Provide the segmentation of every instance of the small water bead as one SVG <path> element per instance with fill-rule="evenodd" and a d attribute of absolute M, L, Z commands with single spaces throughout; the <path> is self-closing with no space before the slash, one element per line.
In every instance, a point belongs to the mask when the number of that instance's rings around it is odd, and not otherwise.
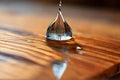
<path fill-rule="evenodd" d="M 55 19 L 50 25 L 47 30 L 46 35 L 48 39 L 55 40 L 70 40 L 72 37 L 72 31 L 70 27 L 66 21 L 65 20 L 62 14 L 61 9 L 62 4 L 61 0 L 60 1 L 58 10 L 57 17 Z"/>
<path fill-rule="evenodd" d="M 78 46 L 77 45 L 76 50 L 82 50 L 82 48 Z"/>

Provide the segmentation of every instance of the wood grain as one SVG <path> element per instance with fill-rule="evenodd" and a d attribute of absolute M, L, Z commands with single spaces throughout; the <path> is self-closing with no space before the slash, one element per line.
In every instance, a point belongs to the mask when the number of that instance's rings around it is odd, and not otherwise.
<path fill-rule="evenodd" d="M 54 80 L 55 78 L 52 71 L 52 66 L 53 62 L 58 61 L 64 60 L 66 56 L 63 51 L 61 51 L 62 46 L 66 47 L 65 51 L 66 50 L 69 51 L 69 60 L 68 67 L 62 78 L 64 80 L 75 80 L 73 79 L 80 80 L 102 80 L 106 79 L 110 77 L 116 73 L 119 72 L 120 61 L 119 44 L 120 42 L 118 41 L 107 39 L 99 39 L 98 37 L 94 37 L 92 38 L 88 36 L 84 36 L 80 34 L 75 36 L 75 39 L 70 41 L 65 42 L 61 42 L 59 43 L 55 41 L 50 41 L 48 40 L 43 36 L 27 32 L 20 31 L 16 31 L 12 30 L 13 31 L 5 30 L 0 30 L 0 76 L 1 74 L 0 79 L 29 79 L 46 80 L 51 79 L 49 80 Z M 82 46 L 83 50 L 80 51 L 84 53 L 81 55 L 77 54 L 78 51 L 74 48 L 78 46 Z"/>
<path fill-rule="evenodd" d="M 8 7 L 1 5 L 0 10 L 0 79 L 7 80 L 56 80 L 55 76 L 52 70 L 53 66 L 54 63 L 58 61 L 63 61 L 67 60 L 68 61 L 67 68 L 62 77 L 61 80 L 106 80 L 113 79 L 115 74 L 119 78 L 120 68 L 120 33 L 119 31 L 120 27 L 119 20 L 120 22 L 120 17 L 119 13 L 111 11 L 109 12 L 102 10 L 101 11 L 95 10 L 90 10 L 85 8 L 71 7 L 65 7 L 65 11 L 69 11 L 64 14 L 69 13 L 67 19 L 72 27 L 74 35 L 74 38 L 69 41 L 53 41 L 46 39 L 45 35 L 47 27 L 52 20 L 54 12 L 53 7 L 53 6 L 44 5 L 46 6 L 39 5 L 40 10 L 39 8 L 38 10 L 38 6 L 32 9 L 31 8 L 25 8 L 27 9 L 23 8 L 28 5 L 33 5 L 33 7 L 37 5 L 38 4 L 24 4 L 25 6 L 21 5 L 17 3 L 12 3 L 12 6 L 8 5 Z M 84 48 L 82 50 L 76 49 L 76 47 L 80 47 Z M 47 10 L 48 12 L 49 10 L 49 16 L 48 14 Z M 13 4 L 17 4 L 17 6 L 15 5 Z M 33 10 L 36 9 L 37 11 Z"/>

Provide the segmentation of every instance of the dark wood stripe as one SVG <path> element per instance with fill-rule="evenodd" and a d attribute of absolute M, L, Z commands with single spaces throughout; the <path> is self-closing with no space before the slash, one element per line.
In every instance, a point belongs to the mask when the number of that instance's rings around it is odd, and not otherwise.
<path fill-rule="evenodd" d="M 22 48 L 26 50 L 27 47 L 28 50 L 27 45 L 29 47 L 42 50 L 49 52 L 54 52 L 49 50 L 48 50 L 44 48 L 40 48 L 40 46 L 35 46 L 33 42 L 33 44 L 24 42 L 11 41 L 7 41 L 5 40 L 3 41 L 2 39 L 2 42 L 11 43 L 12 43 L 11 46 L 20 47 L 22 50 Z M 17 46 L 19 45 L 26 46 L 26 48 L 24 47 Z M 43 43 L 42 41 L 43 44 L 46 44 L 46 42 Z M 55 57 L 49 56 L 53 58 Z M 42 42 L 38 42 L 40 43 Z M 2 44 L 4 43 L 0 43 Z M 57 55 L 59 55 L 58 53 Z M 7 43 L 7 45 L 8 45 L 8 44 Z M 10 45 L 10 44 L 9 43 L 9 45 Z M 12 46 L 12 44 L 13 44 L 13 45 Z M 14 44 L 15 44 L 15 45 L 14 46 Z M 46 46 L 46 48 L 47 48 L 47 47 Z M 31 48 L 31 50 L 32 50 L 32 49 Z M 34 50 L 33 49 L 33 51 L 34 51 Z"/>
<path fill-rule="evenodd" d="M 39 65 L 39 64 L 33 61 L 22 56 L 14 55 L 8 53 L 2 52 L 0 52 L 0 56 L 12 59 L 23 62 L 28 64 L 32 64 Z"/>
<path fill-rule="evenodd" d="M 92 50 L 94 52 L 98 51 L 96 52 L 102 52 L 107 54 L 107 53 L 111 55 L 118 56 L 120 57 L 120 53 L 116 51 L 109 49 L 105 49 L 105 48 L 94 45 L 90 44 L 83 43 L 79 43 L 83 48 L 84 46 L 84 50 L 90 50 L 91 51 Z"/>
<path fill-rule="evenodd" d="M 10 44 L 9 44 L 8 40 L 7 43 L 0 43 L 3 45 L 11 46 L 12 47 L 16 47 L 20 49 L 24 49 L 22 50 L 18 50 L 24 52 L 26 51 L 24 50 L 31 51 L 34 53 L 42 53 L 40 52 L 39 52 L 29 48 L 27 47 L 30 47 L 42 50 L 45 50 L 41 48 L 37 48 L 36 47 L 36 46 L 27 45 L 20 43 L 12 42 L 12 44 L 10 40 Z M 42 55 L 47 55 L 43 53 Z M 15 48 L 12 49 L 17 50 Z M 50 57 L 52 57 L 51 55 Z M 23 46 L 24 46 L 24 47 L 23 48 Z M 46 51 L 47 51 L 47 50 L 46 49 Z"/>
<path fill-rule="evenodd" d="M 18 51 L 23 53 L 28 54 L 28 55 L 40 60 L 48 61 L 48 62 L 53 60 L 49 60 L 45 59 L 43 55 L 42 56 L 41 53 L 42 52 L 37 52 L 39 54 L 40 54 L 39 56 L 38 56 L 31 54 L 31 53 L 37 53 L 35 52 L 31 51 L 31 52 L 30 54 L 30 52 L 24 51 L 17 49 L 8 47 L 0 46 L 7 49 L 15 50 L 13 51 Z M 9 52 L 9 54 L 10 54 L 10 53 Z"/>

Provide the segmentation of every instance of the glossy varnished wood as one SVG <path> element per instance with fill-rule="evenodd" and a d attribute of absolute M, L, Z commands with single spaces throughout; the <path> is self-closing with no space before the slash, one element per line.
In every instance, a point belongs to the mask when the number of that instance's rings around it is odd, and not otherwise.
<path fill-rule="evenodd" d="M 60 50 L 59 46 L 57 47 L 51 47 L 47 44 L 48 42 L 44 36 L 39 35 L 26 32 L 23 34 L 22 30 L 21 32 L 19 31 L 0 30 L 0 36 L 1 34 L 0 43 L 0 75 L 3 75 L 1 76 L 0 77 L 2 79 L 36 79 L 40 80 L 45 79 L 55 79 L 52 70 L 52 63 L 57 60 L 63 60 L 65 56 L 66 55 L 62 52 Z M 70 80 L 74 79 L 79 80 L 90 80 L 88 79 L 94 80 L 92 79 L 99 80 L 106 79 L 110 77 L 116 73 L 119 72 L 120 59 L 119 46 L 119 41 L 112 40 L 106 39 L 100 39 L 96 37 L 89 37 L 88 35 L 84 36 L 81 34 L 80 33 L 78 37 L 76 34 L 75 41 L 73 41 L 71 45 L 65 46 L 67 47 L 72 46 L 74 47 L 74 44 L 80 45 L 84 49 L 80 51 L 84 53 L 81 55 L 77 54 L 74 48 L 69 48 L 68 49 L 70 52 L 69 57 L 69 62 L 68 67 L 62 79 L 65 80 L 67 79 Z M 54 45 L 60 45 L 56 43 L 57 44 L 51 43 Z M 18 31 L 19 33 L 19 34 L 17 33 Z M 110 46 L 107 45 L 112 45 Z"/>
<path fill-rule="evenodd" d="M 0 12 L 0 79 L 7 80 L 9 79 L 14 80 L 54 80 L 56 79 L 53 73 L 52 68 L 53 63 L 57 61 L 63 61 L 67 58 L 68 62 L 68 66 L 64 74 L 61 79 L 62 80 L 107 80 L 113 77 L 113 75 L 118 74 L 120 71 L 120 46 L 119 27 L 119 23 L 113 23 L 105 21 L 104 23 L 100 22 L 98 17 L 98 21 L 97 23 L 94 19 L 89 22 L 90 20 L 88 19 L 84 20 L 76 18 L 68 18 L 68 19 L 71 23 L 74 35 L 74 39 L 67 41 L 59 42 L 46 39 L 45 34 L 47 28 L 51 20 L 51 17 L 42 13 L 39 15 L 35 13 L 31 14 L 28 15 L 28 13 L 22 14 L 16 13 L 13 11 L 8 11 L 9 12 L 5 11 Z M 82 50 L 76 50 L 77 45 L 83 48 Z M 111 12 L 107 17 L 113 17 Z M 93 30 L 86 29 L 90 27 L 94 28 L 93 29 Z M 114 27 L 110 24 L 116 24 L 115 27 Z M 106 16 L 106 14 L 101 12 L 101 14 Z M 114 18 L 117 19 L 118 15 Z M 78 17 L 80 15 L 74 15 Z M 74 9 L 76 8 L 72 8 L 70 9 Z M 68 7 L 66 10 L 69 9 Z M 82 52 L 79 54 L 77 53 Z M 82 17 L 85 15 L 81 16 Z M 68 53 L 70 54 L 65 54 Z"/>

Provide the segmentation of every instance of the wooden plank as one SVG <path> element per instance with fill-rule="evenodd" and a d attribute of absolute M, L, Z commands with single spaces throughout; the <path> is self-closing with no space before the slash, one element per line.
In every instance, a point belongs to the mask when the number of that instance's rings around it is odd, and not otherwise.
<path fill-rule="evenodd" d="M 64 10 L 66 15 L 68 21 L 72 27 L 74 35 L 74 39 L 73 39 L 69 41 L 59 41 L 61 42 L 56 41 L 52 41 L 48 40 L 45 36 L 46 30 L 49 24 L 52 20 L 53 15 L 55 10 L 52 10 L 54 6 L 50 6 L 32 3 L 28 4 L 29 3 L 21 4 L 25 2 L 20 2 L 22 3 L 9 3 L 9 4 L 10 8 L 3 5 L 0 5 L 0 79 L 2 79 L 9 80 L 7 79 L 16 80 L 20 80 L 18 79 L 25 80 L 56 80 L 55 76 L 53 72 L 53 66 L 54 64 L 59 62 L 67 64 L 67 67 L 62 77 L 61 76 L 61 80 L 105 80 L 110 78 L 113 79 L 115 75 L 119 73 L 120 71 L 120 35 L 119 37 L 120 31 L 119 33 L 120 25 L 119 23 L 120 19 L 120 12 L 116 12 L 107 10 L 97 10 L 91 9 L 66 6 L 65 6 Z M 22 5 L 24 5 L 30 8 L 25 8 L 24 10 Z M 81 50 L 78 48 L 80 47 L 84 48 Z M 48 16 L 48 11 L 52 11 L 49 14 Z M 31 4 L 33 8 L 32 10 L 31 8 Z M 39 7 L 41 9 L 38 9 L 38 5 Z"/>
<path fill-rule="evenodd" d="M 13 31 L 13 32 L 2 30 L 0 30 L 0 37 L 1 35 L 0 42 L 0 76 L 1 74 L 0 79 L 38 79 L 42 80 L 43 79 L 45 80 L 50 79 L 54 80 L 55 78 L 52 71 L 52 65 L 56 60 L 59 61 L 66 59 L 65 57 L 68 56 L 68 67 L 64 74 L 62 78 L 64 80 L 74 80 L 72 79 L 81 80 L 99 80 L 106 79 L 117 73 L 118 65 L 119 63 L 120 65 L 120 59 L 119 46 L 118 41 L 112 41 L 110 40 L 106 41 L 106 39 L 100 39 L 96 40 L 96 38 L 87 38 L 89 37 L 78 35 L 81 36 L 79 40 L 79 38 L 75 38 L 75 41 L 73 40 L 66 42 L 61 42 L 59 43 L 55 41 L 53 41 L 45 40 L 47 39 L 43 36 L 33 34 L 29 34 L 26 32 L 24 32 L 28 35 L 18 34 Z M 83 50 L 78 50 L 74 49 L 78 46 L 82 46 L 83 48 Z M 84 53 L 80 55 L 78 54 L 76 54 L 80 51 Z M 68 55 L 64 54 L 67 50 L 69 54 Z M 63 46 L 64 46 L 63 49 L 61 49 L 62 47 Z M 107 45 L 111 45 L 112 46 L 107 46 Z M 113 46 L 114 46 L 114 48 L 110 47 Z M 106 44 L 106 46 L 103 45 Z M 64 48 L 64 51 L 61 50 L 63 50 Z M 24 75 L 19 75 L 22 74 Z"/>

